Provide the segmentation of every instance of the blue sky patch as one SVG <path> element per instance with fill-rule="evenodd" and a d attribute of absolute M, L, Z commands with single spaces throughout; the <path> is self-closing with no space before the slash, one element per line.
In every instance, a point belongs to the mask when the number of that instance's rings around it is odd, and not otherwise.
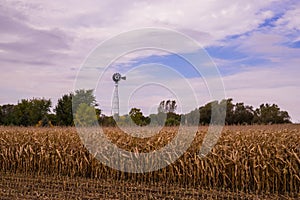
<path fill-rule="evenodd" d="M 164 56 L 158 55 L 153 55 L 139 59 L 135 59 L 134 61 L 129 68 L 132 68 L 140 66 L 138 65 L 151 64 L 156 64 L 165 65 L 166 67 L 170 67 L 178 72 L 183 76 L 186 78 L 189 78 L 200 77 L 200 75 L 197 70 L 195 70 L 193 66 L 184 58 L 178 55 L 174 54 L 170 54 L 168 55 L 162 55 Z M 122 66 L 122 64 L 119 65 Z"/>
<path fill-rule="evenodd" d="M 260 24 L 258 28 L 269 27 L 275 27 L 275 22 L 279 19 L 284 15 L 284 13 L 281 13 L 277 14 L 274 16 L 270 18 L 267 18 L 264 22 Z"/>
<path fill-rule="evenodd" d="M 206 48 L 206 49 L 208 53 L 211 57 L 216 58 L 228 60 L 234 60 L 246 58 L 247 55 L 236 50 L 236 46 L 213 46 Z"/>

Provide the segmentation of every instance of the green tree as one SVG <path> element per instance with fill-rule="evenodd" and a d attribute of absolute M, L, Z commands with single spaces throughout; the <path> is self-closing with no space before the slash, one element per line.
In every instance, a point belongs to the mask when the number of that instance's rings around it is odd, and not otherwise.
<path fill-rule="evenodd" d="M 90 90 L 80 89 L 81 90 L 76 90 L 74 95 L 72 99 L 72 107 L 73 113 L 76 113 L 77 109 L 81 103 L 84 103 L 88 105 L 89 106 L 95 107 L 99 105 L 96 102 L 96 98 L 93 93 L 93 91 L 91 88 Z"/>
<path fill-rule="evenodd" d="M 78 108 L 79 108 L 79 105 L 83 103 L 94 108 L 99 119 L 102 110 L 95 108 L 97 105 L 95 96 L 93 94 L 93 90 L 87 90 L 81 89 L 75 91 L 75 94 L 71 93 L 63 95 L 58 101 L 58 102 L 54 110 L 56 113 L 56 124 L 66 126 L 70 126 L 74 125 L 74 118 Z"/>
<path fill-rule="evenodd" d="M 47 117 L 49 121 L 52 125 L 58 125 L 57 122 L 56 114 L 52 113 L 50 113 L 46 115 L 48 116 Z"/>
<path fill-rule="evenodd" d="M 15 105 L 9 104 L 5 104 L 0 107 L 1 113 L 0 111 L 1 124 L 6 125 L 17 125 L 16 123 L 15 112 L 14 114 L 15 109 Z"/>
<path fill-rule="evenodd" d="M 59 100 L 58 98 L 58 102 L 54 110 L 56 113 L 56 123 L 59 125 L 67 126 L 71 126 L 75 124 L 73 122 L 72 103 L 72 99 L 74 95 L 71 93 L 63 95 Z"/>
<path fill-rule="evenodd" d="M 161 101 L 158 108 L 158 112 L 168 113 L 172 112 L 170 113 L 174 113 L 176 111 L 177 107 L 176 101 L 174 100 L 166 100 L 168 101 L 162 100 L 164 101 Z"/>
<path fill-rule="evenodd" d="M 132 120 L 128 114 L 124 114 L 126 115 L 119 116 L 117 119 L 117 122 L 119 126 L 130 125 L 132 124 Z"/>
<path fill-rule="evenodd" d="M 149 116 L 151 123 L 151 125 L 155 125 L 164 126 L 165 124 L 165 122 L 167 118 L 167 114 L 163 112 L 159 112 L 156 114 L 152 114 Z"/>
<path fill-rule="evenodd" d="M 158 113 L 156 119 L 156 123 L 158 123 L 160 125 L 174 126 L 180 124 L 181 116 L 175 113 L 175 112 L 177 108 L 177 104 L 175 100 L 166 100 L 161 101 L 158 107 Z M 154 116 L 151 116 L 151 121 L 153 117 Z"/>
<path fill-rule="evenodd" d="M 48 115 L 50 111 L 51 104 L 51 100 L 32 98 L 34 99 L 29 100 L 23 99 L 14 107 L 14 110 L 15 124 L 25 126 L 32 126 L 38 124 L 38 122 Z"/>
<path fill-rule="evenodd" d="M 167 126 L 176 126 L 180 125 L 181 117 L 180 115 L 173 112 L 168 112 L 167 114 L 167 118 L 165 124 Z"/>
<path fill-rule="evenodd" d="M 158 107 L 158 113 L 166 113 L 165 105 L 165 101 L 161 101 Z"/>
<path fill-rule="evenodd" d="M 200 116 L 200 124 L 204 125 L 213 124 L 224 124 L 224 121 L 226 124 L 226 117 L 230 117 L 224 114 L 227 114 L 226 110 L 228 110 L 228 104 L 231 104 L 231 99 L 227 99 L 229 100 L 224 100 L 220 101 L 220 103 L 217 101 L 212 101 L 199 108 Z"/>
<path fill-rule="evenodd" d="M 33 125 L 31 121 L 30 120 L 30 110 L 32 106 L 31 106 L 29 101 L 24 99 L 16 105 L 14 111 L 15 123 L 18 125 L 26 126 Z"/>
<path fill-rule="evenodd" d="M 97 124 L 98 122 L 98 117 L 95 111 L 95 108 L 85 103 L 81 103 L 77 108 L 77 110 L 75 114 L 74 121 L 75 125 L 78 126 L 92 126 Z"/>
<path fill-rule="evenodd" d="M 188 125 L 199 125 L 200 119 L 200 114 L 199 109 L 196 109 L 194 110 L 189 113 L 184 115 L 185 119 L 185 124 Z"/>
<path fill-rule="evenodd" d="M 267 103 L 265 104 L 261 104 L 259 108 L 257 109 L 256 110 L 256 115 L 258 119 L 257 121 L 260 123 L 266 124 L 270 124 L 287 123 L 291 123 L 290 118 L 290 117 L 287 111 L 281 111 L 277 104 L 273 104 L 271 105 Z"/>
<path fill-rule="evenodd" d="M 39 120 L 42 120 L 44 118 L 48 119 L 48 117 L 47 116 L 50 111 L 50 110 L 52 103 L 50 99 L 49 100 L 43 99 L 39 99 L 33 98 L 30 102 L 32 106 L 30 114 L 32 122 L 33 125 L 37 124 Z"/>
<path fill-rule="evenodd" d="M 103 126 L 112 126 L 112 127 L 116 126 L 116 122 L 113 117 L 114 116 L 108 116 L 102 115 L 98 118 L 100 119 L 98 120 L 100 125 Z"/>
<path fill-rule="evenodd" d="M 252 124 L 254 116 L 253 106 L 252 108 L 252 106 L 244 105 L 244 103 L 236 103 L 234 107 L 234 124 Z"/>
<path fill-rule="evenodd" d="M 212 108 L 213 105 L 217 105 L 218 103 L 218 101 L 213 101 L 211 102 L 210 102 L 199 108 L 200 116 L 200 124 L 205 125 L 210 124 L 211 120 Z"/>
<path fill-rule="evenodd" d="M 229 99 L 222 100 L 220 103 L 220 105 L 224 105 L 225 103 L 226 108 L 226 112 L 225 123 L 229 125 L 234 124 L 234 117 L 235 119 L 234 112 L 234 104 L 232 103 L 233 99 L 231 98 L 227 98 Z"/>
<path fill-rule="evenodd" d="M 150 123 L 150 118 L 148 117 L 143 116 L 143 112 L 142 114 L 141 109 L 136 108 L 132 108 L 129 113 L 129 115 L 134 123 L 139 126 L 144 126 Z"/>

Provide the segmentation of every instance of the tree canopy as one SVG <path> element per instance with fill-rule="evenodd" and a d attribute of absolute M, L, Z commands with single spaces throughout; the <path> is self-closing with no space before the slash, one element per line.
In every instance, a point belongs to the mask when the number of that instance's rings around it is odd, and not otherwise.
<path fill-rule="evenodd" d="M 274 124 L 287 123 L 291 123 L 289 115 L 287 111 L 281 111 L 278 105 L 274 104 L 270 105 L 271 104 L 261 104 L 259 108 L 255 109 L 254 110 L 253 106 L 246 105 L 242 102 L 240 102 L 233 104 L 233 100 L 231 98 L 220 101 L 213 101 L 208 103 L 203 106 L 199 107 L 198 111 L 199 111 L 200 115 L 199 124 L 211 124 L 212 107 L 215 106 L 217 107 L 222 104 L 226 104 L 226 111 L 225 124 L 229 125 L 252 124 Z M 195 124 L 194 118 L 191 116 L 195 115 L 197 109 L 185 115 L 189 124 Z"/>
<path fill-rule="evenodd" d="M 9 104 L 1 106 L 1 112 L 1 117 L 0 122 L 4 125 L 8 125 L 29 126 L 33 126 L 37 124 L 41 120 L 45 120 L 48 116 L 49 111 L 50 113 L 51 104 L 52 104 L 50 99 L 40 99 L 35 98 L 31 99 L 23 99 L 16 105 Z"/>
<path fill-rule="evenodd" d="M 64 95 L 59 99 L 54 111 L 56 112 L 56 120 L 58 125 L 69 126 L 73 125 L 74 124 L 73 121 L 72 104 L 73 93 L 69 93 Z"/>
<path fill-rule="evenodd" d="M 153 113 L 148 116 L 144 116 L 140 108 L 132 108 L 129 113 L 120 117 L 118 123 L 127 124 L 134 123 L 139 126 L 151 125 L 168 126 L 176 126 L 180 124 L 191 125 L 199 125 L 217 124 L 222 121 L 218 115 L 221 113 L 222 109 L 226 109 L 225 124 L 229 125 L 240 124 L 268 124 L 291 123 L 291 119 L 287 111 L 281 110 L 277 104 L 268 104 L 270 103 L 261 104 L 257 109 L 252 106 L 246 105 L 242 102 L 233 103 L 233 99 L 230 98 L 219 101 L 212 101 L 185 114 L 176 114 L 177 104 L 176 100 L 163 100 L 158 104 L 157 113 Z M 73 126 L 74 122 L 78 125 L 86 125 L 93 124 L 95 121 L 104 126 L 115 126 L 116 122 L 112 116 L 106 116 L 101 113 L 92 90 L 86 90 L 82 89 L 68 94 L 64 94 L 58 101 L 54 109 L 54 114 L 51 110 L 52 103 L 50 99 L 39 98 L 23 99 L 15 105 L 11 104 L 0 105 L 0 125 L 39 126 L 53 125 L 68 126 Z M 212 109 L 217 117 L 212 118 Z"/>

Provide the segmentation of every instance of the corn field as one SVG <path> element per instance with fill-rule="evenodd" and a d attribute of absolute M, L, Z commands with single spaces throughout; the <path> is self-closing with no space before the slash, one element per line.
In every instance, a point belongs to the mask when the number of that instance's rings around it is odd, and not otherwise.
<path fill-rule="evenodd" d="M 186 152 L 175 162 L 160 170 L 146 173 L 129 173 L 116 170 L 102 164 L 86 149 L 77 133 L 75 128 L 64 128 L 54 127 L 50 128 L 20 127 L 0 127 L 0 172 L 2 177 L 0 187 L 4 187 L 2 183 L 18 184 L 14 181 L 9 181 L 4 178 L 13 174 L 25 177 L 45 177 L 41 185 L 47 185 L 47 181 L 53 177 L 63 185 L 77 184 L 73 180 L 86 179 L 92 181 L 95 186 L 98 180 L 106 184 L 111 183 L 109 187 L 116 186 L 116 182 L 124 184 L 126 191 L 136 191 L 132 188 L 142 187 L 146 191 L 156 191 L 150 186 L 158 186 L 154 188 L 164 188 L 172 194 L 180 194 L 175 188 L 186 193 L 189 197 L 197 199 L 202 191 L 211 191 L 226 192 L 228 198 L 233 197 L 227 194 L 243 194 L 246 200 L 246 194 L 265 195 L 277 195 L 277 197 L 299 198 L 300 190 L 300 125 L 272 125 L 267 126 L 233 126 L 224 127 L 222 134 L 218 142 L 207 157 L 199 157 L 198 155 L 207 127 L 200 127 L 193 142 Z M 149 138 L 138 138 L 127 135 L 117 128 L 104 128 L 104 132 L 110 140 L 120 148 L 134 152 L 150 152 L 167 144 L 176 134 L 177 127 L 163 129 L 155 135 Z M 145 196 L 145 199 L 155 199 L 155 194 L 153 197 Z M 161 192 L 160 197 L 167 196 Z M 137 187 L 131 187 L 127 184 L 135 185 Z M 136 197 L 141 198 L 141 196 L 131 196 L 130 198 Z M 116 198 L 107 196 L 102 198 Z M 248 197 L 253 200 L 253 195 Z M 97 188 L 104 189 L 98 185 Z"/>

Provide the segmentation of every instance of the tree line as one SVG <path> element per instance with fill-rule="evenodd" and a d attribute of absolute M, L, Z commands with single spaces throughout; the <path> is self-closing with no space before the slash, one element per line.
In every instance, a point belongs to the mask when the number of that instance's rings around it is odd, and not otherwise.
<path fill-rule="evenodd" d="M 104 126 L 114 126 L 117 124 L 134 124 L 139 126 L 152 125 L 157 125 L 176 126 L 181 124 L 190 125 L 207 125 L 214 122 L 212 120 L 212 107 L 226 108 L 225 124 L 229 125 L 252 124 L 270 124 L 291 123 L 290 117 L 287 111 L 282 111 L 278 105 L 265 103 L 256 108 L 252 106 L 246 105 L 242 102 L 234 103 L 231 98 L 220 101 L 212 101 L 186 114 L 176 114 L 177 105 L 175 100 L 165 100 L 161 101 L 157 109 L 157 113 L 144 116 L 140 108 L 132 108 L 128 114 L 116 117 L 111 116 L 107 116 L 101 113 L 92 90 L 86 90 L 82 89 L 68 94 L 64 94 L 59 100 L 51 113 L 52 104 L 52 100 L 41 98 L 23 99 L 15 105 L 11 104 L 0 105 L 0 125 L 33 126 L 74 126 L 74 124 L 82 126 L 86 125 L 97 124 Z"/>

